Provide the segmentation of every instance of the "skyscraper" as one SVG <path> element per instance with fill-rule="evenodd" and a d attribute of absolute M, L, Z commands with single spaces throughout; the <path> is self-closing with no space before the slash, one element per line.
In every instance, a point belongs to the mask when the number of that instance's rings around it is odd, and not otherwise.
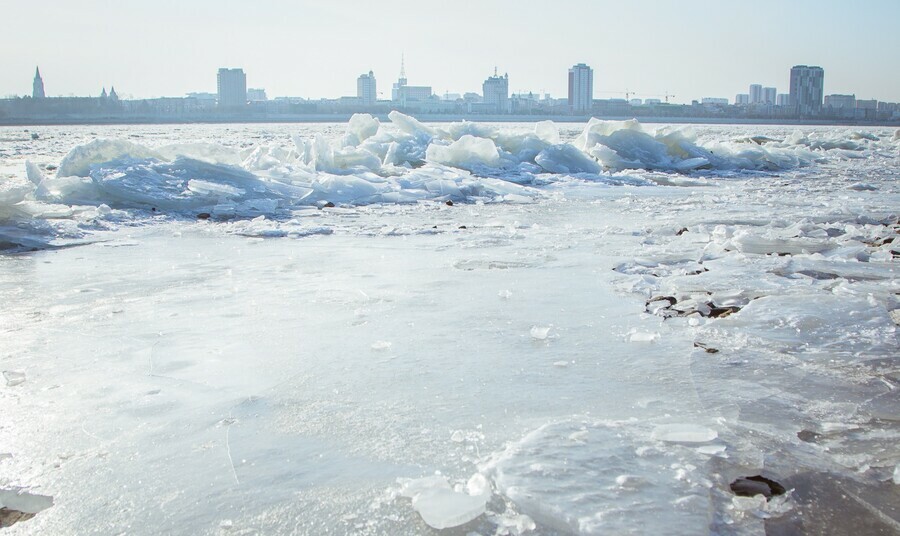
<path fill-rule="evenodd" d="M 763 101 L 764 104 L 772 105 L 776 105 L 777 95 L 777 88 L 773 87 L 765 87 L 762 89 Z"/>
<path fill-rule="evenodd" d="M 496 67 L 494 75 L 485 80 L 483 84 L 483 89 L 484 103 L 490 105 L 494 105 L 498 113 L 505 113 L 507 110 L 507 105 L 509 92 L 508 89 L 508 73 L 501 77 L 497 73 Z"/>
<path fill-rule="evenodd" d="M 749 87 L 749 104 L 759 104 L 763 103 L 763 95 L 762 86 L 759 84 L 751 84 Z"/>
<path fill-rule="evenodd" d="M 360 100 L 361 104 L 368 106 L 375 104 L 377 99 L 376 84 L 376 80 L 372 71 L 370 70 L 367 74 L 363 74 L 358 77 L 357 84 L 357 96 Z"/>
<path fill-rule="evenodd" d="M 790 77 L 790 101 L 800 115 L 809 115 L 817 113 L 822 109 L 824 90 L 824 71 L 821 67 L 815 66 L 798 65 L 791 68 Z"/>
<path fill-rule="evenodd" d="M 43 81 L 37 66 L 33 82 L 33 89 L 32 98 L 37 99 L 41 99 L 45 98 L 45 91 Z"/>
<path fill-rule="evenodd" d="M 244 107 L 247 103 L 247 89 L 246 76 L 242 69 L 238 68 L 232 69 L 224 68 L 220 68 L 217 75 L 218 105 L 219 109 L 236 108 Z"/>
<path fill-rule="evenodd" d="M 568 70 L 568 104 L 574 112 L 589 112 L 593 104 L 593 70 L 584 63 L 579 63 Z"/>

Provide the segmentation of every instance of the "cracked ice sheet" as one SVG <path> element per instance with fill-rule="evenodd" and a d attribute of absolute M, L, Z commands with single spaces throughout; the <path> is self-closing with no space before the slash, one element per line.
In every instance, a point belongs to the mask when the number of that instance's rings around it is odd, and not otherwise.
<path fill-rule="evenodd" d="M 641 319 L 639 307 L 615 297 L 609 284 L 613 259 L 598 254 L 593 243 L 599 221 L 564 227 L 583 207 L 549 213 L 542 207 L 467 206 L 455 211 L 403 210 L 388 216 L 392 228 L 432 227 L 431 220 L 469 224 L 470 230 L 444 224 L 437 234 L 354 236 L 347 231 L 385 224 L 382 212 L 322 216 L 339 232 L 296 239 L 235 236 L 228 227 L 179 221 L 133 230 L 124 238 L 77 248 L 2 258 L 2 294 L 11 307 L 3 310 L 4 367 L 27 372 L 27 381 L 3 392 L 4 414 L 15 416 L 3 425 L 3 446 L 14 456 L 0 463 L 3 481 L 28 486 L 53 496 L 56 505 L 15 529 L 24 532 L 71 532 L 84 525 L 111 531 L 129 524 L 134 530 L 214 533 L 226 517 L 237 527 L 277 528 L 285 526 L 266 512 L 282 512 L 306 528 L 330 524 L 344 507 L 376 522 L 377 533 L 409 526 L 424 530 L 413 509 L 395 500 L 370 513 L 369 504 L 398 477 L 418 477 L 440 469 L 455 478 L 469 477 L 479 459 L 560 414 L 583 413 L 618 419 L 670 411 L 693 416 L 698 408 L 687 374 L 689 342 L 654 318 Z M 628 331 L 637 328 L 663 332 L 666 338 L 640 347 L 627 341 Z M 536 325 L 551 327 L 545 340 L 535 340 L 529 331 Z M 570 363 L 565 369 L 554 365 L 563 356 Z M 392 343 L 385 349 L 372 348 L 376 342 Z"/>

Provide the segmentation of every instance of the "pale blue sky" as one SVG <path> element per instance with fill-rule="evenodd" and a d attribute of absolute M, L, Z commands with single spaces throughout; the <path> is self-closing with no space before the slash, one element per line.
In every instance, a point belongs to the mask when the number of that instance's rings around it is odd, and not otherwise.
<path fill-rule="evenodd" d="M 841 0 L 671 1 L 579 0 L 383 1 L 223 0 L 5 0 L 0 11 L 1 95 L 29 94 L 35 65 L 40 66 L 49 95 L 97 95 L 102 86 L 114 85 L 120 94 L 137 97 L 180 96 L 189 91 L 215 91 L 218 67 L 244 67 L 250 87 L 263 87 L 273 96 L 332 97 L 355 94 L 357 75 L 373 69 L 380 93 L 387 97 L 398 74 L 401 53 L 405 53 L 410 85 L 431 85 L 436 93 L 478 91 L 495 66 L 510 75 L 510 91 L 545 91 L 565 97 L 567 68 L 582 61 L 595 68 L 595 98 L 622 97 L 627 88 L 640 97 L 674 93 L 676 103 L 710 96 L 732 98 L 753 82 L 775 87 L 786 94 L 790 67 L 795 64 L 821 65 L 825 70 L 825 93 L 855 93 L 858 97 L 900 102 L 900 0 Z"/>

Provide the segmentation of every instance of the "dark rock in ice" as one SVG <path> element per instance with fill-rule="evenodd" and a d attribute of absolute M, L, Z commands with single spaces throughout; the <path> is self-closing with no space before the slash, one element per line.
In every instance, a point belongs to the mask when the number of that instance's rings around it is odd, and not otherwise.
<path fill-rule="evenodd" d="M 324 203 L 323 208 L 334 208 L 335 206 L 336 205 L 332 202 L 328 201 L 329 202 Z"/>
<path fill-rule="evenodd" d="M 31 133 L 31 138 L 32 140 L 36 140 L 40 137 L 38 133 L 34 132 L 36 133 Z"/>
<path fill-rule="evenodd" d="M 752 497 L 761 494 L 765 496 L 768 501 L 774 496 L 783 495 L 786 491 L 785 487 L 775 481 L 759 475 L 754 476 L 742 477 L 737 479 L 730 484 L 731 491 L 739 496 Z"/>
<path fill-rule="evenodd" d="M 804 275 L 813 279 L 820 280 L 830 280 L 837 279 L 839 276 L 836 274 L 828 272 L 813 270 L 801 270 L 794 273 Z"/>
<path fill-rule="evenodd" d="M 32 518 L 38 513 L 52 506 L 53 506 L 53 497 L 35 494 L 26 492 L 20 489 L 0 489 L 0 528 L 6 528 L 20 522 L 26 521 Z"/>
<path fill-rule="evenodd" d="M 728 316 L 741 310 L 741 308 L 736 306 L 718 307 L 711 303 L 709 303 L 710 311 L 706 316 L 713 318 L 720 318 Z"/>
<path fill-rule="evenodd" d="M 457 228 L 461 229 L 467 229 L 467 226 L 463 225 L 462 225 Z"/>
<path fill-rule="evenodd" d="M 58 166 L 57 166 L 53 164 L 49 164 L 45 166 L 45 169 L 48 171 L 54 171 L 58 169 Z"/>
<path fill-rule="evenodd" d="M 815 443 L 821 438 L 821 434 L 808 430 L 802 430 L 797 433 L 797 437 L 802 441 L 810 443 Z"/>
<path fill-rule="evenodd" d="M 26 521 L 34 517 L 35 513 L 27 513 L 4 507 L 0 508 L 0 528 L 5 528 L 10 527 L 16 523 Z"/>
<path fill-rule="evenodd" d="M 680 236 L 689 231 L 688 230 L 685 226 L 678 231 L 676 232 L 676 236 Z"/>
<path fill-rule="evenodd" d="M 719 350 L 715 348 L 710 347 L 704 344 L 705 343 L 694 342 L 693 347 L 698 348 L 705 350 L 706 353 L 714 354 L 719 352 Z"/>
<path fill-rule="evenodd" d="M 448 200 L 444 203 L 448 206 L 453 206 L 454 204 L 452 200 Z"/>
<path fill-rule="evenodd" d="M 206 212 L 202 212 L 197 214 L 197 218 L 203 220 L 208 220 L 211 216 L 211 214 Z"/>

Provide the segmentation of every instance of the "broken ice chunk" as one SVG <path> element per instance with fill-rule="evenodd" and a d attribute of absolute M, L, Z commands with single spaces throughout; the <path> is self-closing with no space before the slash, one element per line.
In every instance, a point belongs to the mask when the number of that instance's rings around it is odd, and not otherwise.
<path fill-rule="evenodd" d="M 635 330 L 629 333 L 629 340 L 632 342 L 652 342 L 660 337 L 659 333 L 640 332 Z"/>
<path fill-rule="evenodd" d="M 727 448 L 725 445 L 705 445 L 697 448 L 697 452 L 707 455 L 712 456 L 720 456 L 724 454 Z"/>
<path fill-rule="evenodd" d="M 702 425 L 688 424 L 667 424 L 656 426 L 652 433 L 651 437 L 656 440 L 668 442 L 683 443 L 707 443 L 719 437 L 716 431 Z"/>
<path fill-rule="evenodd" d="M 550 326 L 532 326 L 530 332 L 531 337 L 536 340 L 545 340 L 549 337 Z"/>
<path fill-rule="evenodd" d="M 382 351 L 388 350 L 392 347 L 392 343 L 388 341 L 375 341 L 371 346 L 371 350 Z"/>
<path fill-rule="evenodd" d="M 615 482 L 618 487 L 625 489 L 638 489 L 644 487 L 649 484 L 646 479 L 639 476 L 628 474 L 624 474 L 616 477 Z"/>
<path fill-rule="evenodd" d="M 451 490 L 447 478 L 439 474 L 417 479 L 397 479 L 401 485 L 400 496 L 412 498 L 412 506 L 421 516 L 426 523 L 433 528 L 440 529 L 455 527 L 469 522 L 485 512 L 485 505 L 490 496 L 490 484 L 483 476 L 479 479 L 474 477 L 467 483 L 467 488 L 479 493 L 475 496 Z"/>
<path fill-rule="evenodd" d="M 476 497 L 484 497 L 488 500 L 492 494 L 492 488 L 490 483 L 484 475 L 480 473 L 475 473 L 468 481 L 466 485 L 466 490 L 469 495 Z"/>
<path fill-rule="evenodd" d="M 433 488 L 425 491 L 413 498 L 412 504 L 414 509 L 418 512 L 426 524 L 436 529 L 442 529 L 454 527 L 470 522 L 485 512 L 486 500 L 485 496 L 473 496 L 443 488 Z"/>
<path fill-rule="evenodd" d="M 3 375 L 6 381 L 6 385 L 10 387 L 16 386 L 21 384 L 26 381 L 26 376 L 24 372 L 12 371 L 3 371 Z"/>

